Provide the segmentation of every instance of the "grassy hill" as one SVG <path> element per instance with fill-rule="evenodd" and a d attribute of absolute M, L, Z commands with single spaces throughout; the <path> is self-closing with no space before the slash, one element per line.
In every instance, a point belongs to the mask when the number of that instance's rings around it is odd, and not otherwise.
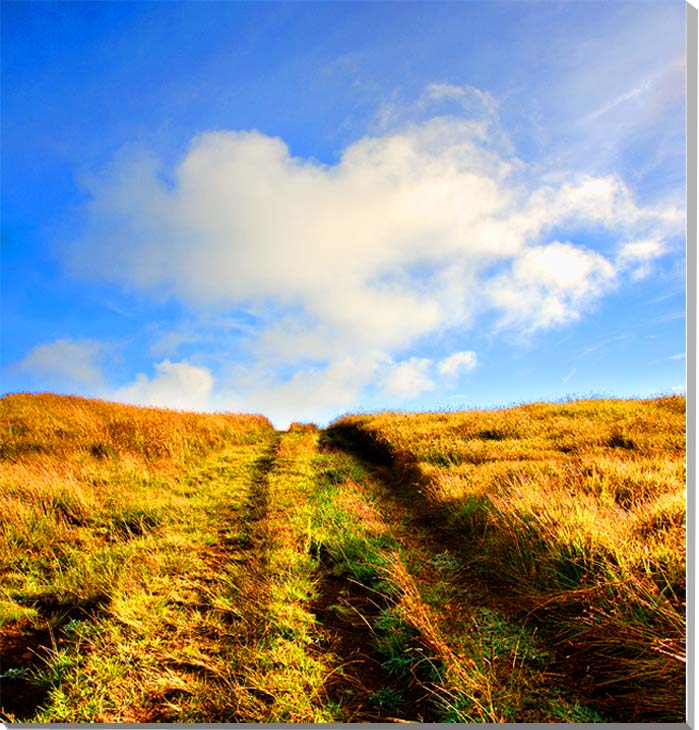
<path fill-rule="evenodd" d="M 300 423 L 277 433 L 263 416 L 189 414 L 49 395 L 12 395 L 0 400 L 0 717 L 9 721 L 111 722 L 508 721 L 684 721 L 685 653 L 685 398 L 675 397 L 643 401 L 605 400 L 523 406 L 500 411 L 347 416 L 323 431 Z"/>

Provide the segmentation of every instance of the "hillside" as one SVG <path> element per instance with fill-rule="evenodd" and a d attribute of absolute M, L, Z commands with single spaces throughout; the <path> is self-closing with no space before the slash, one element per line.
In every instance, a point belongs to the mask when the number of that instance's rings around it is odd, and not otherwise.
<path fill-rule="evenodd" d="M 602 400 L 530 405 L 499 411 L 347 416 L 323 431 L 301 423 L 277 433 L 263 416 L 189 414 L 49 395 L 14 395 L 0 399 L 0 718 L 8 721 L 65 722 L 558 721 L 684 721 L 685 619 L 685 398 L 675 397 L 643 401 Z"/>

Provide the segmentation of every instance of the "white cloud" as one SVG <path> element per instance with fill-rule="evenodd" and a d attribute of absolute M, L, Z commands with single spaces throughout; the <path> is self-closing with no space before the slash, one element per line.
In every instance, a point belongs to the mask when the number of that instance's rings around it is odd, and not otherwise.
<path fill-rule="evenodd" d="M 16 364 L 16 368 L 41 379 L 52 387 L 56 385 L 63 388 L 74 387 L 91 389 L 99 385 L 102 380 L 100 361 L 103 350 L 101 343 L 85 340 L 61 339 L 40 344 L 31 349 L 24 359 Z"/>
<path fill-rule="evenodd" d="M 662 255 L 667 251 L 666 246 L 663 241 L 653 240 L 643 240 L 630 242 L 623 245 L 620 250 L 617 259 L 621 263 L 652 260 Z"/>
<path fill-rule="evenodd" d="M 412 399 L 427 391 L 434 389 L 435 384 L 427 374 L 427 370 L 431 367 L 432 361 L 427 358 L 412 357 L 406 361 L 390 364 L 381 375 L 381 384 L 389 394 L 405 400 Z"/>
<path fill-rule="evenodd" d="M 111 393 L 111 398 L 117 401 L 140 405 L 158 406 L 183 410 L 203 411 L 212 409 L 211 399 L 214 383 L 214 379 L 209 369 L 184 362 L 175 362 L 165 359 L 154 366 L 156 374 L 151 378 L 140 372 L 133 383 L 117 389 Z"/>
<path fill-rule="evenodd" d="M 235 396 L 232 409 L 261 412 L 270 418 L 277 428 L 285 429 L 293 421 L 310 421 L 321 423 L 352 407 L 362 391 L 374 378 L 378 368 L 385 358 L 375 354 L 363 358 L 341 357 L 324 367 L 320 366 L 297 369 L 290 378 L 281 381 L 275 378 L 263 377 L 250 383 L 240 383 L 243 393 Z"/>
<path fill-rule="evenodd" d="M 434 364 L 431 359 L 414 357 L 397 361 L 385 353 L 376 351 L 359 357 L 339 357 L 328 364 L 299 368 L 289 377 L 282 379 L 269 375 L 238 379 L 234 384 L 236 393 L 228 407 L 235 410 L 260 411 L 269 417 L 277 428 L 287 428 L 291 421 L 311 421 L 323 423 L 356 407 L 358 401 L 363 395 L 382 404 L 411 400 L 436 387 L 429 373 Z"/>
<path fill-rule="evenodd" d="M 362 139 L 349 146 L 334 167 L 291 156 L 283 141 L 254 132 L 218 132 L 199 135 L 175 171 L 171 186 L 161 182 L 156 165 L 150 159 L 129 159 L 92 184 L 85 236 L 66 254 L 71 268 L 93 278 L 116 281 L 132 289 L 168 293 L 195 307 L 269 303 L 293 311 L 291 328 L 318 333 L 315 339 L 331 351 L 335 341 L 351 345 L 351 352 L 407 347 L 417 338 L 473 316 L 490 285 L 484 273 L 492 264 L 509 263 L 516 270 L 528 266 L 549 230 L 566 225 L 600 227 L 635 235 L 653 232 L 658 240 L 681 229 L 682 213 L 672 208 L 638 207 L 620 179 L 584 177 L 558 186 L 535 186 L 523 179 L 520 162 L 489 148 L 487 131 L 478 122 L 439 116 L 380 137 Z M 566 313 L 577 317 L 576 303 L 603 290 L 578 277 L 567 278 Z M 289 351 L 289 323 L 262 333 L 267 347 Z M 538 300 L 532 301 L 529 319 L 545 327 Z M 593 253 L 568 242 L 568 254 L 579 251 L 578 261 L 589 261 Z M 512 309 L 505 296 L 490 297 L 491 304 Z M 601 269 L 602 257 L 596 253 L 596 268 Z"/>
<path fill-rule="evenodd" d="M 634 280 L 640 280 L 649 276 L 652 271 L 652 262 L 657 258 L 667 253 L 667 246 L 664 241 L 655 239 L 647 239 L 629 242 L 622 245 L 616 259 L 617 264 L 620 269 L 624 269 L 633 268 L 631 275 Z"/>
<path fill-rule="evenodd" d="M 493 279 L 490 284 L 489 294 L 496 306 L 502 313 L 501 326 L 516 326 L 527 331 L 564 324 L 579 318 L 581 312 L 617 283 L 615 267 L 606 259 L 597 253 L 566 243 L 555 242 L 544 246 L 532 247 L 523 252 L 513 263 L 509 271 Z"/>
<path fill-rule="evenodd" d="M 454 376 L 461 372 L 475 369 L 477 365 L 477 356 L 475 352 L 471 351 L 456 352 L 439 362 L 438 369 L 441 374 L 449 376 Z"/>
<path fill-rule="evenodd" d="M 179 300 L 193 313 L 254 311 L 255 330 L 245 332 L 246 358 L 253 363 L 244 386 L 235 389 L 239 403 L 294 419 L 351 407 L 360 393 L 379 384 L 390 397 L 410 399 L 435 387 L 429 373 L 432 361 L 406 357 L 416 341 L 451 330 L 464 336 L 486 311 L 495 312 L 500 327 L 526 333 L 574 321 L 622 281 L 624 271 L 636 276 L 685 226 L 681 208 L 670 205 L 639 205 L 625 183 L 616 176 L 582 176 L 561 172 L 543 182 L 513 153 L 499 124 L 496 99 L 475 88 L 432 83 L 420 98 L 422 118 L 407 121 L 395 110 L 386 116 L 394 127 L 348 145 L 334 165 L 293 156 L 284 141 L 255 131 L 221 131 L 199 134 L 174 169 L 162 169 L 151 155 L 126 155 L 89 181 L 83 235 L 63 252 L 68 269 L 87 277 L 117 283 L 129 290 Z M 198 407 L 212 395 L 211 373 L 204 368 L 163 360 L 152 379 L 143 375 L 121 392 L 130 398 L 178 400 Z M 173 356 L 179 347 L 207 339 L 186 329 L 160 335 L 151 348 L 155 357 Z M 600 229 L 624 243 L 616 260 L 581 244 Z M 469 368 L 465 353 L 435 365 L 444 376 Z M 437 102 L 461 109 L 461 113 L 423 118 L 429 104 Z"/>

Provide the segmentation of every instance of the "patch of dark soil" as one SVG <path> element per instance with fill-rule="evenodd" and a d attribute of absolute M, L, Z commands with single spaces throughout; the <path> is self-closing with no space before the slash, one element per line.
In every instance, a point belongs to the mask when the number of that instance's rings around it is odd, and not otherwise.
<path fill-rule="evenodd" d="M 350 452 L 364 460 L 376 465 L 393 466 L 395 461 L 395 456 L 386 444 L 381 443 L 368 432 L 352 424 L 340 423 L 331 426 L 321 433 L 319 444 L 320 448 L 339 448 Z"/>
<path fill-rule="evenodd" d="M 385 658 L 376 649 L 376 630 L 372 626 L 381 613 L 389 604 L 385 596 L 345 576 L 337 576 L 325 565 L 319 587 L 319 596 L 311 607 L 319 625 L 323 627 L 323 634 L 320 640 L 321 647 L 341 658 L 340 669 L 328 681 L 325 688 L 329 700 L 337 702 L 346 714 L 344 722 L 389 722 L 394 721 L 425 722 L 436 721 L 430 706 L 430 697 L 422 686 L 410 677 L 392 675 L 385 665 Z"/>
<path fill-rule="evenodd" d="M 281 440 L 278 435 L 271 443 L 268 450 L 257 459 L 253 465 L 251 481 L 248 493 L 243 504 L 225 508 L 220 512 L 220 525 L 218 529 L 218 543 L 209 555 L 209 563 L 222 569 L 226 562 L 243 563 L 251 565 L 260 564 L 256 572 L 262 572 L 266 569 L 268 548 L 264 531 L 260 527 L 268 513 L 269 505 L 269 475 L 274 466 Z"/>
<path fill-rule="evenodd" d="M 93 617 L 104 610 L 111 600 L 110 595 L 99 592 L 89 596 L 64 595 L 60 596 L 54 593 L 47 593 L 40 596 L 34 601 L 34 605 L 38 608 L 43 616 L 49 617 L 52 625 L 67 623 L 71 620 L 82 620 L 88 617 Z"/>
<path fill-rule="evenodd" d="M 281 439 L 277 437 L 271 444 L 269 450 L 256 461 L 254 467 L 254 475 L 246 501 L 243 508 L 244 516 L 240 523 L 243 527 L 229 543 L 229 547 L 233 547 L 235 553 L 246 553 L 257 566 L 257 572 L 266 573 L 269 561 L 268 555 L 269 551 L 268 536 L 262 527 L 269 511 L 269 485 L 270 473 L 274 467 L 277 458 Z"/>
<path fill-rule="evenodd" d="M 32 682 L 32 669 L 40 663 L 42 658 L 52 646 L 51 635 L 48 629 L 37 630 L 28 627 L 4 626 L 0 635 L 0 718 L 15 722 L 31 719 L 47 697 L 48 689 Z"/>
<path fill-rule="evenodd" d="M 44 617 L 46 628 L 37 629 L 27 624 L 18 624 L 2 627 L 0 634 L 0 717 L 7 717 L 12 722 L 31 719 L 46 699 L 49 688 L 35 682 L 35 669 L 39 667 L 51 652 L 67 641 L 64 627 L 71 622 L 93 619 L 102 611 L 109 600 L 106 596 L 87 598 L 60 598 L 53 594 L 47 594 L 34 603 Z"/>

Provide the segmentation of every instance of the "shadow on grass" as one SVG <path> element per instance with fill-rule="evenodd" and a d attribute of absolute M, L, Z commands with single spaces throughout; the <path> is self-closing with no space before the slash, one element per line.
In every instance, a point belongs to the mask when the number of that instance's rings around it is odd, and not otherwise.
<path fill-rule="evenodd" d="M 623 635 L 611 636 L 605 624 L 580 630 L 586 615 L 595 611 L 593 587 L 575 584 L 570 591 L 551 590 L 551 601 L 541 601 L 546 587 L 533 585 L 529 595 L 498 569 L 498 561 L 507 559 L 508 551 L 517 548 L 510 534 L 500 531 L 488 514 L 489 505 L 476 499 L 456 501 L 452 504 L 431 499 L 424 474 L 409 453 L 397 453 L 370 433 L 351 423 L 340 423 L 327 428 L 320 440 L 326 448 L 344 450 L 366 466 L 385 488 L 384 497 L 407 511 L 409 522 L 434 554 L 447 553 L 458 557 L 462 566 L 455 576 L 466 590 L 470 603 L 495 609 L 511 621 L 534 626 L 554 659 L 548 670 L 572 687 L 586 704 L 618 721 L 631 722 L 676 722 L 684 719 L 684 667 L 669 658 L 663 671 L 658 673 L 659 662 L 654 650 L 627 643 Z M 612 445 L 629 448 L 625 442 Z M 656 668 L 651 673 L 649 667 L 654 661 Z"/>
<path fill-rule="evenodd" d="M 49 658 L 51 654 L 59 650 L 67 634 L 66 628 L 76 621 L 92 620 L 102 611 L 108 599 L 104 597 L 90 601 L 83 599 L 76 603 L 61 601 L 54 595 L 40 598 L 36 603 L 41 618 L 34 620 L 32 624 L 3 625 L 0 636 L 0 718 L 14 722 L 28 722 L 32 720 L 48 697 L 50 687 L 47 683 L 36 681 L 36 673 Z M 38 622 L 45 624 L 43 628 L 35 628 Z"/>

